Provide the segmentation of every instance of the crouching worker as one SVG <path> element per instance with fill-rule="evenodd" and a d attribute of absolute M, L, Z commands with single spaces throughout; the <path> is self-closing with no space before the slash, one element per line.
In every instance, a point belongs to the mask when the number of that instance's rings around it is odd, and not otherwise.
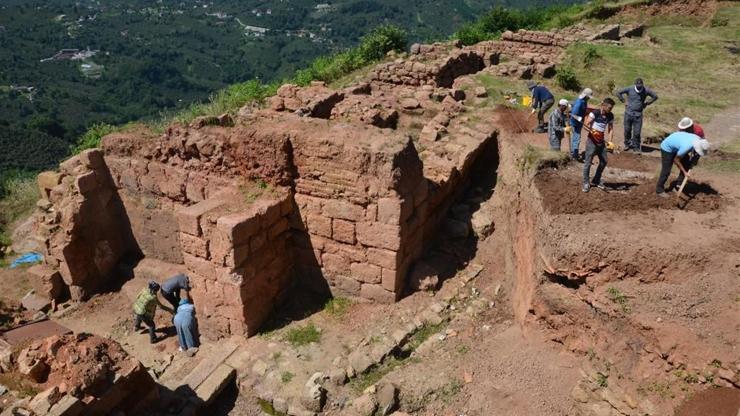
<path fill-rule="evenodd" d="M 157 342 L 156 329 L 154 319 L 156 312 L 158 306 L 172 314 L 174 311 L 162 305 L 157 297 L 157 293 L 161 287 L 156 281 L 150 281 L 147 287 L 138 294 L 133 306 L 134 318 L 134 332 L 140 331 L 142 321 L 148 328 L 150 339 L 152 344 Z"/>
<path fill-rule="evenodd" d="M 601 176 L 607 164 L 607 148 L 606 144 L 607 136 L 609 142 L 613 142 L 613 124 L 614 116 L 612 112 L 615 102 L 610 98 L 605 98 L 602 102 L 599 109 L 595 110 L 588 115 L 584 122 L 584 127 L 589 132 L 586 146 L 583 173 L 583 192 L 589 192 L 591 186 L 595 186 L 601 189 L 606 189 L 601 180 Z M 593 179 L 590 180 L 590 172 L 592 161 L 594 156 L 598 156 L 599 160 L 599 164 L 594 175 Z"/>
<path fill-rule="evenodd" d="M 184 274 L 180 273 L 164 281 L 161 286 L 161 294 L 172 306 L 174 311 L 178 308 L 180 304 L 181 295 L 184 290 L 185 294 L 185 298 L 190 299 L 190 290 L 189 277 Z"/>
<path fill-rule="evenodd" d="M 656 187 L 656 194 L 660 197 L 666 198 L 665 184 L 671 172 L 673 163 L 680 169 L 679 176 L 674 185 L 682 182 L 684 178 L 689 176 L 689 171 L 698 161 L 700 157 L 705 155 L 706 151 L 710 148 L 710 143 L 706 140 L 701 138 L 695 134 L 684 131 L 679 131 L 673 133 L 661 142 L 661 170 Z"/>
<path fill-rule="evenodd" d="M 568 100 L 564 99 L 561 99 L 557 108 L 554 109 L 549 116 L 548 131 L 549 142 L 551 150 L 561 151 L 561 142 L 565 134 L 567 117 Z"/>
<path fill-rule="evenodd" d="M 180 351 L 186 351 L 190 356 L 196 352 L 199 345 L 199 338 L 194 306 L 188 299 L 182 299 L 175 315 L 174 320 L 174 324 L 177 332 Z"/>

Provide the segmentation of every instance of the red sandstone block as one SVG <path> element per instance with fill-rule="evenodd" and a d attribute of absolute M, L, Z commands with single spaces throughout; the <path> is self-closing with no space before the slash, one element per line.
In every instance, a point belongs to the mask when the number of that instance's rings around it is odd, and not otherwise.
<path fill-rule="evenodd" d="M 323 267 L 327 272 L 337 274 L 348 275 L 351 273 L 350 268 L 350 264 L 349 260 L 344 257 L 340 255 L 328 253 L 324 253 L 322 256 L 322 261 Z"/>
<path fill-rule="evenodd" d="M 150 162 L 147 166 L 147 171 L 145 175 L 141 175 L 139 181 L 143 190 L 150 192 L 156 195 L 161 195 L 162 193 L 160 186 L 166 184 L 167 179 L 165 173 L 165 165 L 157 162 Z"/>
<path fill-rule="evenodd" d="M 296 193 L 294 197 L 296 203 L 299 209 L 305 214 L 317 214 L 321 213 L 322 205 L 322 199 L 303 194 Z"/>
<path fill-rule="evenodd" d="M 377 265 L 387 269 L 395 269 L 398 264 L 398 252 L 389 250 L 374 248 L 369 248 L 367 251 L 367 258 L 369 263 Z"/>
<path fill-rule="evenodd" d="M 197 173 L 191 172 L 189 174 L 185 184 L 185 196 L 187 201 L 195 202 L 199 202 L 205 199 L 205 189 L 207 185 L 207 181 L 203 175 Z"/>
<path fill-rule="evenodd" d="M 383 288 L 389 291 L 395 292 L 397 288 L 397 279 L 399 278 L 397 270 L 382 268 L 382 281 L 381 283 Z"/>
<path fill-rule="evenodd" d="M 397 198 L 392 197 L 390 198 L 380 198 L 378 201 L 378 206 L 377 221 L 387 224 L 397 225 L 400 223 L 401 215 L 401 201 Z"/>
<path fill-rule="evenodd" d="M 184 200 L 185 194 L 185 184 L 187 181 L 187 176 L 188 174 L 184 169 L 170 166 L 164 166 L 165 181 L 159 185 L 161 192 L 172 199 L 179 200 Z"/>
<path fill-rule="evenodd" d="M 197 236 L 201 234 L 200 220 L 203 215 L 224 205 L 225 201 L 218 199 L 209 199 L 188 207 L 182 208 L 175 212 L 180 231 L 186 233 Z"/>
<path fill-rule="evenodd" d="M 379 267 L 371 264 L 363 263 L 352 263 L 350 267 L 351 272 L 351 276 L 355 279 L 365 283 L 381 284 L 381 273 L 382 269 Z"/>
<path fill-rule="evenodd" d="M 332 238 L 338 241 L 350 244 L 355 244 L 356 241 L 355 236 L 355 227 L 354 223 L 347 221 L 339 219 L 334 219 L 332 222 Z"/>
<path fill-rule="evenodd" d="M 370 223 L 361 222 L 357 224 L 357 240 L 362 244 L 368 246 L 393 250 L 398 250 L 400 247 L 400 228 L 394 225 L 384 224 L 378 222 Z"/>
<path fill-rule="evenodd" d="M 272 240 L 272 239 L 276 239 L 279 235 L 283 233 L 289 229 L 289 222 L 286 217 L 282 217 L 276 222 L 272 225 L 269 231 L 268 238 Z"/>
<path fill-rule="evenodd" d="M 180 233 L 180 237 L 179 239 L 182 250 L 190 254 L 206 259 L 208 259 L 209 255 L 208 248 L 208 242 L 200 238 L 191 235 L 186 233 Z"/>
<path fill-rule="evenodd" d="M 317 235 L 328 238 L 331 238 L 332 229 L 331 218 L 326 216 L 318 215 L 307 215 L 307 225 L 310 232 Z"/>
<path fill-rule="evenodd" d="M 183 257 L 185 265 L 189 270 L 195 273 L 208 279 L 215 279 L 218 274 L 224 269 L 218 267 L 213 263 L 203 259 L 194 256 L 187 253 L 183 253 Z"/>
<path fill-rule="evenodd" d="M 365 213 L 363 207 L 349 203 L 349 202 L 338 200 L 324 200 L 322 212 L 324 216 L 325 216 L 353 221 L 359 221 L 363 219 Z"/>
<path fill-rule="evenodd" d="M 245 243 L 249 241 L 249 238 L 256 234 L 260 228 L 260 217 L 251 212 L 247 213 L 233 214 L 218 218 L 217 223 L 217 227 L 219 231 L 225 234 L 232 243 L 237 244 Z"/>
<path fill-rule="evenodd" d="M 259 232 L 251 237 L 249 243 L 251 251 L 254 253 L 258 252 L 264 245 L 266 241 L 266 233 L 264 232 Z"/>
<path fill-rule="evenodd" d="M 378 206 L 375 204 L 369 204 L 366 209 L 365 217 L 365 221 L 370 222 L 374 222 L 377 220 L 377 216 Z"/>
<path fill-rule="evenodd" d="M 313 234 L 309 234 L 310 247 L 316 250 L 327 251 L 326 249 L 327 245 L 329 245 L 331 241 L 321 236 Z"/>
<path fill-rule="evenodd" d="M 367 262 L 366 250 L 363 248 L 359 248 L 356 246 L 349 246 L 343 244 L 339 246 L 338 254 L 348 259 L 352 262 L 365 263 Z"/>
<path fill-rule="evenodd" d="M 375 284 L 361 284 L 360 296 L 366 299 L 370 299 L 382 303 L 394 303 L 396 300 L 396 295 L 392 292 L 385 290 L 382 286 Z"/>
<path fill-rule="evenodd" d="M 105 165 L 103 158 L 103 152 L 99 149 L 88 149 L 83 151 L 79 154 L 80 162 L 87 167 L 95 170 L 103 168 Z"/>
<path fill-rule="evenodd" d="M 75 185 L 77 189 L 81 194 L 85 195 L 95 190 L 99 186 L 96 173 L 93 171 L 91 171 L 78 176 L 77 176 L 75 180 Z"/>
<path fill-rule="evenodd" d="M 227 266 L 234 267 L 239 267 L 246 261 L 247 261 L 250 255 L 250 248 L 249 244 L 242 244 L 233 248 L 233 264 L 227 264 Z"/>
<path fill-rule="evenodd" d="M 360 296 L 361 284 L 359 281 L 340 275 L 336 275 L 331 278 L 331 283 L 334 287 L 336 292 L 338 292 L 333 295 Z"/>

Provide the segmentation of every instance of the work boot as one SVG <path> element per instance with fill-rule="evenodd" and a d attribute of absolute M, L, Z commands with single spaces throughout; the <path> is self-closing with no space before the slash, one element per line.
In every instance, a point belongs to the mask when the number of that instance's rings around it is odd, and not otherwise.
<path fill-rule="evenodd" d="M 590 190 L 590 185 L 588 183 L 584 183 L 586 184 L 583 184 L 583 186 L 582 190 L 584 193 L 588 193 Z"/>
<path fill-rule="evenodd" d="M 532 131 L 535 133 L 545 133 L 546 131 L 545 127 L 543 126 L 538 126 Z"/>
<path fill-rule="evenodd" d="M 597 183 L 592 182 L 591 185 L 596 187 L 599 189 L 606 191 L 607 189 L 607 187 L 601 181 Z"/>
<path fill-rule="evenodd" d="M 661 198 L 669 198 L 669 195 L 665 192 L 659 192 L 661 193 L 657 193 L 656 195 Z"/>

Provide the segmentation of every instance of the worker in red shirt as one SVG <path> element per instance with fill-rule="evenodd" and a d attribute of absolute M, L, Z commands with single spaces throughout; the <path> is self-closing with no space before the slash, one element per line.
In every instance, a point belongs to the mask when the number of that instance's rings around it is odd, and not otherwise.
<path fill-rule="evenodd" d="M 701 138 L 705 140 L 705 135 L 702 126 L 695 122 L 689 117 L 684 117 L 679 123 L 679 129 L 686 132 L 695 134 Z"/>

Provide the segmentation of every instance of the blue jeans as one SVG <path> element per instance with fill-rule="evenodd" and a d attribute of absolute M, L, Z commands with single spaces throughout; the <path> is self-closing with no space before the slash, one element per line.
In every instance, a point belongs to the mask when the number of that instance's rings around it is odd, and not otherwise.
<path fill-rule="evenodd" d="M 624 145 L 625 149 L 632 148 L 639 150 L 641 149 L 641 133 L 643 118 L 641 113 L 631 113 L 627 112 L 624 116 Z"/>
<path fill-rule="evenodd" d="M 574 159 L 578 157 L 581 135 L 581 127 L 577 127 L 572 126 L 571 131 L 570 154 Z"/>

